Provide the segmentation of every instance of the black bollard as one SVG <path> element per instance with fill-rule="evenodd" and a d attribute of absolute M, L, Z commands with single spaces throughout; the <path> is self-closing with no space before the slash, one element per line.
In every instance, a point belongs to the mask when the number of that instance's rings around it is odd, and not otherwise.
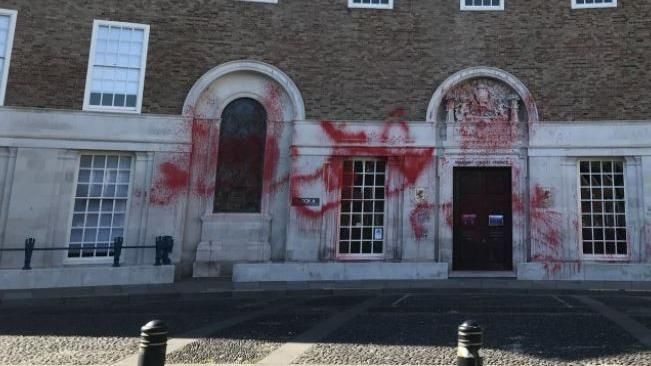
<path fill-rule="evenodd" d="M 161 264 L 162 255 L 163 247 L 163 243 L 162 236 L 157 236 L 155 239 L 155 266 L 160 266 Z"/>
<path fill-rule="evenodd" d="M 31 270 L 31 261 L 33 252 L 35 245 L 35 239 L 33 238 L 27 238 L 25 241 L 25 248 L 24 265 L 23 270 Z"/>
<path fill-rule="evenodd" d="M 172 236 L 163 236 L 162 241 L 163 245 L 162 256 L 162 263 L 165 265 L 170 265 L 171 263 L 171 259 L 170 261 L 169 255 L 172 251 L 173 250 L 174 240 Z"/>
<path fill-rule="evenodd" d="M 161 320 L 153 320 L 141 328 L 141 336 L 138 361 L 138 366 L 162 366 L 165 364 L 168 329 L 166 325 Z"/>
<path fill-rule="evenodd" d="M 123 243 L 123 238 L 121 237 L 116 237 L 114 238 L 113 249 L 113 255 L 114 253 L 113 262 L 113 267 L 120 267 L 120 259 Z"/>
<path fill-rule="evenodd" d="M 483 366 L 483 360 L 479 353 L 481 347 L 483 342 L 483 331 L 481 326 L 476 321 L 468 320 L 459 326 L 458 333 L 457 366 Z"/>

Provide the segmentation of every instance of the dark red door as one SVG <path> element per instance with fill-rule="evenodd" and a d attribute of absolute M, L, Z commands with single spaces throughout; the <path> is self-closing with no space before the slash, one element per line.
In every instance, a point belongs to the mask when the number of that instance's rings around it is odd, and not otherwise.
<path fill-rule="evenodd" d="M 453 239 L 454 243 L 453 252 L 453 270 L 477 270 L 496 271 L 512 269 L 512 227 L 511 172 L 510 168 L 454 168 L 454 203 L 453 212 L 454 218 Z"/>

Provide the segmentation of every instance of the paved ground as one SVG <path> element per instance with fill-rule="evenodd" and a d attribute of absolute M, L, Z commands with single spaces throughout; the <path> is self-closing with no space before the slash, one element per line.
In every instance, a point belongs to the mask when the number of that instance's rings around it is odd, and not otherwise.
<path fill-rule="evenodd" d="M 485 346 L 483 351 L 487 365 L 651 365 L 651 292 L 481 289 L 436 289 L 432 290 L 343 291 L 332 294 L 305 291 L 284 293 L 264 292 L 237 295 L 225 293 L 104 297 L 101 302 L 80 299 L 41 305 L 19 306 L 15 303 L 0 306 L 0 365 L 134 365 L 140 326 L 155 318 L 165 321 L 171 329 L 171 339 L 168 345 L 168 364 L 352 365 L 455 365 L 456 327 L 465 319 L 477 319 L 485 328 Z"/>

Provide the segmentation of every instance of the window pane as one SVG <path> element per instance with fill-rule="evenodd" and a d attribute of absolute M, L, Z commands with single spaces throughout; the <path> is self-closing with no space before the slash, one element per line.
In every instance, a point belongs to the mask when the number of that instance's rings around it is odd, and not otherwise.
<path fill-rule="evenodd" d="M 109 248 L 113 238 L 110 233 L 122 233 L 125 223 L 125 215 L 130 172 L 130 158 L 116 155 L 83 155 L 80 160 L 80 164 L 74 208 L 71 226 L 68 257 L 75 258 L 111 257 L 113 253 Z M 117 186 L 113 184 L 106 184 L 119 179 L 126 182 Z M 121 198 L 115 199 L 116 190 L 122 194 Z M 95 198 L 85 199 L 89 194 Z M 117 170 L 121 167 L 128 168 L 123 170 Z"/>
<path fill-rule="evenodd" d="M 385 175 L 385 165 L 382 160 L 372 159 L 350 159 L 343 163 L 344 170 L 343 175 L 350 177 L 360 177 L 356 179 L 344 179 L 344 185 L 341 189 L 341 198 L 340 235 L 339 239 L 340 245 L 338 254 L 344 254 L 348 257 L 378 255 L 383 253 L 384 228 L 383 215 L 379 214 L 384 212 L 384 180 L 377 179 Z M 352 188 L 353 194 L 348 193 Z M 346 236 L 349 232 L 351 236 Z"/>
<path fill-rule="evenodd" d="M 580 173 L 579 180 L 581 195 L 581 202 L 583 253 L 593 255 L 621 255 L 626 254 L 626 230 L 624 190 L 623 162 L 614 160 L 605 160 L 601 161 L 579 161 L 579 169 Z M 623 245 L 619 244 L 620 239 Z"/>
<path fill-rule="evenodd" d="M 89 104 L 95 106 L 136 108 L 140 86 L 140 75 L 142 71 L 142 64 L 144 48 L 144 30 L 116 25 L 103 25 L 98 28 L 95 44 L 94 62 L 92 68 Z"/>
<path fill-rule="evenodd" d="M 214 212 L 260 212 L 262 193 L 263 170 L 264 166 L 267 124 L 267 113 L 264 107 L 254 99 L 248 98 L 240 98 L 230 103 L 223 112 L 221 121 L 219 143 L 219 159 L 216 177 L 216 187 L 220 187 L 215 191 Z"/>

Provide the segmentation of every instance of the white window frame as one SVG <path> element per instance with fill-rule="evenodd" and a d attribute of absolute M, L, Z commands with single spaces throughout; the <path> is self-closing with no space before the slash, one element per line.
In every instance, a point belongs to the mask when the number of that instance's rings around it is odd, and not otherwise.
<path fill-rule="evenodd" d="M 0 106 L 4 106 L 6 91 L 7 86 L 13 46 L 17 16 L 17 10 L 0 9 L 0 16 L 9 16 L 10 19 L 8 33 L 6 43 L 6 50 L 5 61 L 0 80 Z"/>
<path fill-rule="evenodd" d="M 77 198 L 76 190 L 79 183 L 79 175 L 82 156 L 86 155 L 97 156 L 95 155 L 114 156 L 121 156 L 130 157 L 131 161 L 129 181 L 129 186 L 127 191 L 126 206 L 124 216 L 123 239 L 123 245 L 127 245 L 127 235 L 129 215 L 131 203 L 134 180 L 135 164 L 136 160 L 134 155 L 128 152 L 116 151 L 96 151 L 81 151 L 77 154 L 76 165 L 76 169 L 74 179 L 74 184 L 69 213 L 68 222 L 65 245 L 69 248 L 70 245 L 71 233 L 73 226 L 73 218 L 75 210 L 75 201 Z M 69 257 L 68 254 L 70 249 L 63 251 L 63 262 L 66 264 L 95 264 L 112 263 L 114 260 L 114 256 L 98 257 Z M 123 249 L 120 261 L 122 263 L 125 257 Z"/>
<path fill-rule="evenodd" d="M 84 111 L 120 112 L 127 113 L 141 113 L 142 107 L 148 50 L 150 27 L 149 25 L 123 22 L 100 20 L 94 20 L 89 57 L 83 108 Z M 142 55 L 140 70 L 141 70 L 137 100 L 135 108 L 131 107 L 99 106 L 91 105 L 90 100 L 93 71 L 95 60 L 96 42 L 100 26 L 105 26 L 128 27 L 140 29 L 144 31 Z"/>
<path fill-rule="evenodd" d="M 505 8 L 505 1 L 507 0 L 500 0 L 500 6 L 476 6 L 472 5 L 472 6 L 465 5 L 465 0 L 460 0 L 460 10 L 465 11 L 503 11 Z"/>
<path fill-rule="evenodd" d="M 382 9 L 389 10 L 393 9 L 394 1 L 395 0 L 389 0 L 387 4 L 364 4 L 356 3 L 355 4 L 353 0 L 348 0 L 348 8 L 355 8 L 376 9 Z"/>
<path fill-rule="evenodd" d="M 371 241 L 382 241 L 382 253 L 360 253 L 356 254 L 352 253 L 340 253 L 340 245 L 341 237 L 340 231 L 342 227 L 341 222 L 342 208 L 341 210 L 342 204 L 340 203 L 337 216 L 336 247 L 336 259 L 340 261 L 356 261 L 354 260 L 371 261 L 384 260 L 387 252 L 387 224 L 387 186 L 388 166 L 387 159 L 367 157 L 348 157 L 342 161 L 341 170 L 345 169 L 343 165 L 346 161 L 361 162 L 374 161 L 377 165 L 377 162 L 384 162 L 384 200 L 383 198 L 384 210 L 382 213 L 383 219 L 382 227 L 383 231 L 383 240 L 368 240 Z M 360 251 L 362 245 L 364 240 L 360 239 Z M 378 212 L 373 211 L 374 217 Z M 339 194 L 341 198 L 342 193 L 340 189 Z M 348 225 L 347 228 L 352 229 L 352 226 Z M 353 239 L 349 239 L 349 246 Z M 347 201 L 350 201 L 352 206 L 352 198 Z M 379 187 L 374 184 L 374 188 Z M 371 226 L 375 229 L 375 224 Z M 343 198 L 339 201 L 344 202 Z M 365 188 L 365 182 L 362 186 Z M 364 228 L 363 224 L 360 229 Z M 375 198 L 373 201 L 377 201 Z"/>
<path fill-rule="evenodd" d="M 582 201 L 581 194 L 581 173 L 580 162 L 592 162 L 597 161 L 601 162 L 606 161 L 617 161 L 622 162 L 623 166 L 624 186 L 624 205 L 626 225 L 626 231 L 627 237 L 630 237 L 629 204 L 628 206 L 626 173 L 627 165 L 625 159 L 616 157 L 597 157 L 587 158 L 577 158 L 576 168 L 577 176 L 577 206 L 579 229 L 577 234 L 579 241 L 579 250 L 580 256 L 583 260 L 596 261 L 626 261 L 630 259 L 632 248 L 629 241 L 627 240 L 626 254 L 606 254 L 604 250 L 604 254 L 584 254 L 583 249 L 583 225 L 582 218 L 583 214 L 581 205 Z"/>
<path fill-rule="evenodd" d="M 605 8 L 614 8 L 618 7 L 617 0 L 613 0 L 613 2 L 611 3 L 586 4 L 577 4 L 576 0 L 571 0 L 571 5 L 572 9 L 584 9 Z"/>

